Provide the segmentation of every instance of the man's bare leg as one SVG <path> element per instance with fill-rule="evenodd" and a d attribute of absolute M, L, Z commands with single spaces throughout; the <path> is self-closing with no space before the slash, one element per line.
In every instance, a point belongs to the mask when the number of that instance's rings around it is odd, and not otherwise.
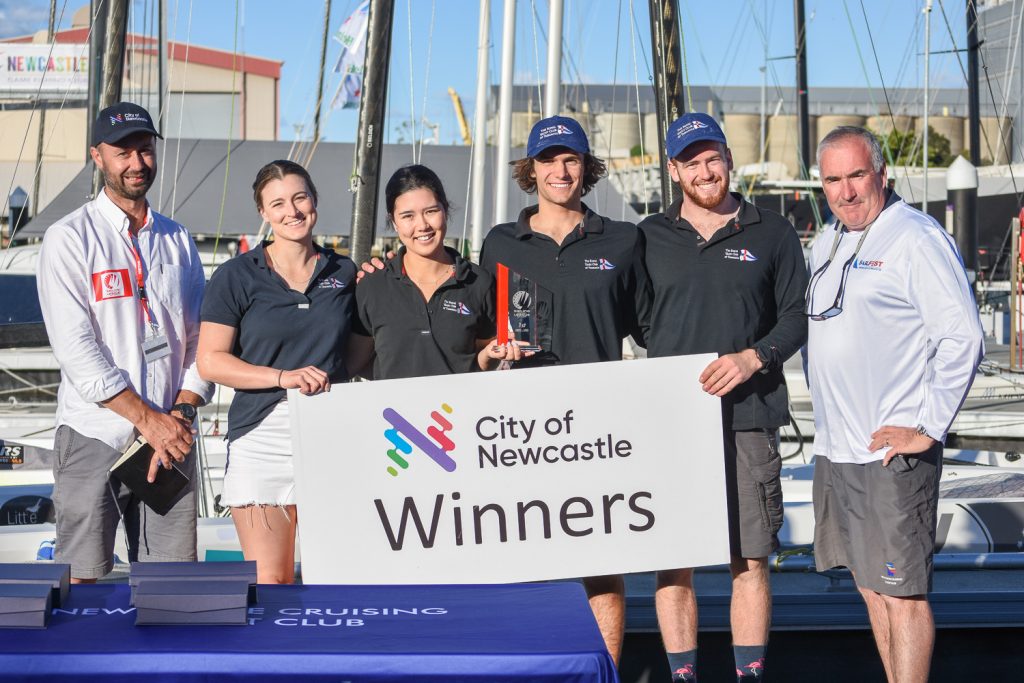
<path fill-rule="evenodd" d="M 657 586 L 655 596 L 656 611 L 670 670 L 674 681 L 687 681 L 696 680 L 698 615 L 696 597 L 692 586 L 693 569 L 689 568 L 666 570 L 657 572 Z"/>
<path fill-rule="evenodd" d="M 888 614 L 889 624 L 889 656 L 894 683 L 925 683 L 928 679 L 935 635 L 933 615 L 926 596 L 897 597 L 881 595 Z"/>
<path fill-rule="evenodd" d="M 683 652 L 696 649 L 698 623 L 697 604 L 692 582 L 693 568 L 657 571 L 657 586 L 655 596 L 656 614 L 666 652 Z"/>
<path fill-rule="evenodd" d="M 625 613 L 624 581 L 622 575 L 610 575 L 606 576 L 584 578 L 583 583 L 587 593 L 590 605 L 609 653 L 617 667 L 620 659 L 624 635 Z"/>
<path fill-rule="evenodd" d="M 857 587 L 865 601 L 875 641 L 881 658 L 888 682 L 895 683 L 894 675 L 890 653 L 891 649 L 890 618 L 883 597 L 875 591 Z"/>
<path fill-rule="evenodd" d="M 768 570 L 767 558 L 747 559 L 733 556 L 730 566 L 732 576 L 731 621 L 733 644 L 745 646 L 766 644 L 769 636 L 772 603 Z"/>

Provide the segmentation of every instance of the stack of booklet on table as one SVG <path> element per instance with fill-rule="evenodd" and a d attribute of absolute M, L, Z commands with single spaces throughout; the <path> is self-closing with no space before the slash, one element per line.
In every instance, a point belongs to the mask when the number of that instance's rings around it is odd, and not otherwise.
<path fill-rule="evenodd" d="M 52 608 L 59 607 L 66 602 L 70 583 L 70 566 L 66 564 L 38 563 L 0 564 L 0 628 L 45 628 Z"/>
<path fill-rule="evenodd" d="M 247 608 L 256 602 L 256 562 L 156 562 L 132 563 L 130 573 L 131 602 L 136 608 L 136 625 L 202 624 L 207 625 L 247 625 Z"/>

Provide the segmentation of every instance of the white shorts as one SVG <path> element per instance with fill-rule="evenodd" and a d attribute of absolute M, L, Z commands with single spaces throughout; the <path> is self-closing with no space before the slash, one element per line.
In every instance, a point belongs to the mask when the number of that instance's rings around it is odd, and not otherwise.
<path fill-rule="evenodd" d="M 226 507 L 243 507 L 251 505 L 270 505 L 279 506 L 295 504 L 295 491 L 292 446 L 288 405 L 287 399 L 282 399 L 256 428 L 228 444 L 228 458 L 220 504 Z"/>

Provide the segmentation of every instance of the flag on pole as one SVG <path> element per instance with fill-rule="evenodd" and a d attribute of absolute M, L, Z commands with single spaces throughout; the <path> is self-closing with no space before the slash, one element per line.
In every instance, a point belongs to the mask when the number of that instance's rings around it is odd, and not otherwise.
<path fill-rule="evenodd" d="M 366 41 L 368 22 L 369 0 L 365 0 L 343 23 L 335 37 L 342 44 L 342 52 L 334 69 L 335 73 L 343 74 L 342 81 L 331 103 L 331 109 L 357 108 L 361 93 L 366 47 Z"/>

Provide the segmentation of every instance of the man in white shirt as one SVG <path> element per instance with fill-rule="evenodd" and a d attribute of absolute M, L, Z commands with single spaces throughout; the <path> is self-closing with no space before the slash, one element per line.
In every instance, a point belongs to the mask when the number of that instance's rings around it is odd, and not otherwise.
<path fill-rule="evenodd" d="M 154 481 L 159 467 L 179 466 L 194 482 L 192 453 L 195 407 L 207 401 L 213 388 L 194 369 L 200 307 L 205 280 L 195 243 L 183 227 L 152 211 L 145 197 L 157 172 L 155 137 L 159 137 L 148 111 L 125 101 L 102 111 L 93 125 L 90 153 L 106 184 L 95 199 L 51 226 L 45 233 L 38 270 L 40 303 L 52 347 L 62 371 L 58 398 L 54 497 L 57 526 L 55 561 L 71 563 L 72 582 L 93 582 L 112 570 L 115 529 L 123 516 L 131 560 L 187 561 L 196 559 L 195 495 L 192 483 L 165 516 L 145 506 L 108 471 L 138 434 L 155 448 L 148 479 Z"/>
<path fill-rule="evenodd" d="M 837 221 L 818 238 L 812 250 L 806 308 L 809 323 L 806 353 L 807 373 L 815 414 L 815 563 L 818 571 L 837 566 L 849 567 L 866 602 L 876 642 L 890 683 L 926 682 L 934 639 L 934 624 L 927 596 L 930 589 L 943 440 L 970 386 L 984 351 L 976 304 L 953 240 L 937 223 L 886 189 L 887 176 L 881 150 L 873 134 L 861 128 L 839 127 L 819 143 L 818 162 L 823 189 Z"/>

